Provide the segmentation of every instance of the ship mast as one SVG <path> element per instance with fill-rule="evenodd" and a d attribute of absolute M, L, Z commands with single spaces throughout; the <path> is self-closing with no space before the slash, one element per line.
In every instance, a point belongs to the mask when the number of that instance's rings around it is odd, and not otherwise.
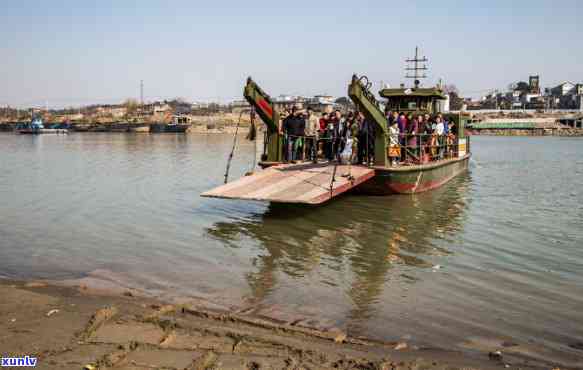
<path fill-rule="evenodd" d="M 419 87 L 421 78 L 427 78 L 425 71 L 428 69 L 425 63 L 429 60 L 424 56 L 419 58 L 418 47 L 415 47 L 415 57 L 412 59 L 406 59 L 407 66 L 404 70 L 408 71 L 405 77 L 408 78 L 414 79 L 414 83 L 415 89 Z"/>

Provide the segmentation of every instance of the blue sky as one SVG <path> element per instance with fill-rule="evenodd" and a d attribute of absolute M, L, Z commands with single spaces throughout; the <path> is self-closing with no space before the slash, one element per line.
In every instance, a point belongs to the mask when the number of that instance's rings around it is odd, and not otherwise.
<path fill-rule="evenodd" d="M 74 106 L 91 102 L 114 102 L 139 95 L 139 80 L 144 79 L 146 100 L 182 97 L 191 100 L 227 100 L 240 98 L 246 76 L 251 75 L 273 96 L 283 93 L 308 95 L 322 93 L 343 96 L 352 73 L 366 74 L 377 85 L 381 80 L 395 86 L 403 81 L 405 58 L 411 56 L 416 44 L 430 60 L 428 84 L 434 84 L 440 77 L 447 83 L 455 83 L 463 94 L 476 96 L 495 88 L 505 88 L 510 82 L 527 79 L 529 74 L 540 74 L 543 87 L 564 81 L 583 82 L 583 50 L 579 45 L 583 37 L 583 2 L 576 0 L 548 1 L 365 1 L 189 1 L 22 1 L 4 1 L 0 6 L 0 105 L 43 106 L 47 100 L 50 106 Z"/>

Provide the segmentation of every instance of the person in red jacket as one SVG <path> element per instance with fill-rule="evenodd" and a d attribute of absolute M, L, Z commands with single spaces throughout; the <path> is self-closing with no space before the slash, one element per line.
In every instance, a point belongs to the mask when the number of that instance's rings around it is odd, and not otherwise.
<path fill-rule="evenodd" d="M 321 117 L 319 121 L 319 130 L 320 136 L 324 134 L 328 121 L 329 117 L 328 113 L 323 112 Z"/>
<path fill-rule="evenodd" d="M 319 135 L 318 146 L 317 155 L 320 156 L 324 153 L 324 146 L 326 145 L 326 141 L 322 139 L 325 137 L 326 128 L 329 120 L 329 116 L 327 112 L 323 112 L 320 119 L 319 120 Z"/>

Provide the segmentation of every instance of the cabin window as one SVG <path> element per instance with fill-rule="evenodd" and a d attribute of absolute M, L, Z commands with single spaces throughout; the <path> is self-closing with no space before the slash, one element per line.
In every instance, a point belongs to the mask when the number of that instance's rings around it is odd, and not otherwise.
<path fill-rule="evenodd" d="M 417 109 L 417 102 L 408 102 L 408 110 L 413 110 Z"/>

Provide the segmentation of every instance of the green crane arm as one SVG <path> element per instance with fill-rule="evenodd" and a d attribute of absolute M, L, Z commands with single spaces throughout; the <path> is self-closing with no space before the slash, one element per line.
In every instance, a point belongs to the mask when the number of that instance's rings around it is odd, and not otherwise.
<path fill-rule="evenodd" d="M 375 134 L 375 165 L 380 166 L 388 166 L 386 146 L 386 137 L 388 133 L 387 120 L 376 99 L 369 89 L 370 85 L 366 77 L 359 78 L 354 74 L 348 89 L 348 94 L 351 99 L 359 110 L 362 111 L 366 118 L 375 123 L 376 127 Z"/>
<path fill-rule="evenodd" d="M 255 108 L 256 112 L 267 126 L 267 161 L 272 162 L 281 162 L 283 158 L 283 140 L 282 136 L 279 132 L 279 114 L 270 96 L 266 93 L 249 77 L 245 86 L 243 94 L 248 103 Z"/>
<path fill-rule="evenodd" d="M 349 86 L 348 93 L 350 98 L 355 104 L 364 114 L 366 118 L 374 122 L 381 131 L 385 134 L 387 134 L 387 120 L 376 99 L 369 89 L 368 80 L 364 76 L 359 79 L 357 75 L 353 75 L 351 83 Z M 366 86 L 363 80 L 363 78 L 367 80 Z"/>
<path fill-rule="evenodd" d="M 270 132 L 273 131 L 278 132 L 278 122 L 279 116 L 278 116 L 274 105 L 269 95 L 267 94 L 249 77 L 244 89 L 244 96 L 248 103 L 254 107 L 257 113 L 266 124 Z"/>

